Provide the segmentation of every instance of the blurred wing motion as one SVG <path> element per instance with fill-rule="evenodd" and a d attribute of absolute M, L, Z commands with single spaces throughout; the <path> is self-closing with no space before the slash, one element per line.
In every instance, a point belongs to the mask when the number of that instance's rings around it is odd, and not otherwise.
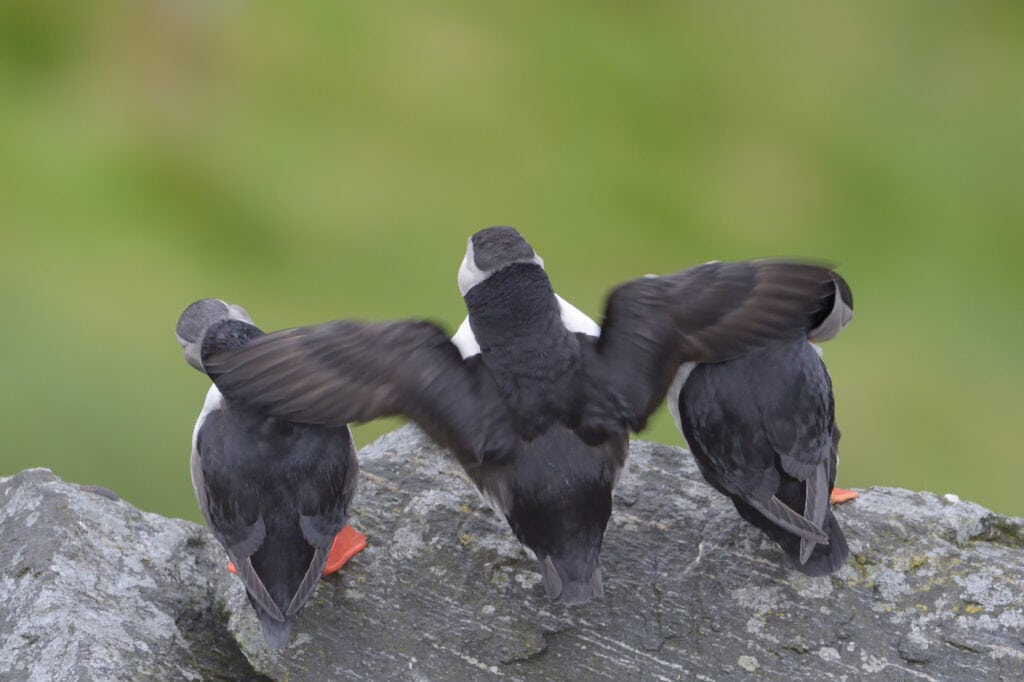
<path fill-rule="evenodd" d="M 206 369 L 224 395 L 281 418 L 297 422 L 338 426 L 390 415 L 403 415 L 413 420 L 442 446 L 483 457 L 513 456 L 520 445 L 488 372 L 469 368 L 443 330 L 428 322 L 416 321 L 372 323 L 338 322 L 282 331 L 257 338 L 238 350 L 222 353 L 203 361 Z"/>
<path fill-rule="evenodd" d="M 838 276 L 827 267 L 812 264 L 770 260 L 759 260 L 730 263 L 712 262 L 665 276 L 650 276 L 630 281 L 616 288 L 608 299 L 600 339 L 587 349 L 587 401 L 582 410 L 580 433 L 590 442 L 599 441 L 611 433 L 642 430 L 650 414 L 659 406 L 680 365 L 685 362 L 721 362 L 777 340 L 804 335 L 834 303 Z"/>

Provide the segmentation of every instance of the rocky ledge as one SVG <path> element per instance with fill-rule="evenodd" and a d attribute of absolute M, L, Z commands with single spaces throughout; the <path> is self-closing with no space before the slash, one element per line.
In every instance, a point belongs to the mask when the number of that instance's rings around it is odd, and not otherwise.
<path fill-rule="evenodd" d="M 369 536 L 369 546 L 339 573 L 324 580 L 303 613 L 286 651 L 267 650 L 238 580 L 224 570 L 225 556 L 208 531 L 194 524 L 146 513 L 99 491 L 64 482 L 47 470 L 35 468 L 0 481 L 0 678 L 24 680 L 255 679 L 319 680 L 582 679 L 592 680 L 763 679 L 1024 679 L 1024 519 L 1001 516 L 953 497 L 874 487 L 837 511 L 852 550 L 849 564 L 832 577 L 808 578 L 785 567 L 781 553 L 703 482 L 689 455 L 680 448 L 634 441 L 629 470 L 619 486 L 602 556 L 606 598 L 574 609 L 547 602 L 534 561 L 479 498 L 456 465 L 413 427 L 403 427 L 363 449 L 353 525 Z"/>

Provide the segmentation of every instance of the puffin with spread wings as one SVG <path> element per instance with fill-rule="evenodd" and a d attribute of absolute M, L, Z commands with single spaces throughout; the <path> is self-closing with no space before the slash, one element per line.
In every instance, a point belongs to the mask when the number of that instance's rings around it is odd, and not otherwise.
<path fill-rule="evenodd" d="M 241 578 L 268 645 L 276 650 L 285 647 L 296 618 L 312 594 L 321 576 L 337 570 L 346 560 L 366 546 L 366 537 L 346 525 L 349 507 L 356 490 L 358 465 L 348 425 L 329 427 L 293 423 L 266 415 L 221 395 L 216 386 L 211 386 L 193 431 L 190 470 L 196 498 L 207 524 L 230 558 L 229 569 Z M 217 299 L 203 299 L 188 306 L 179 319 L 175 333 L 190 365 L 205 373 L 204 362 L 213 354 L 234 351 L 263 336 L 244 309 Z"/>
<path fill-rule="evenodd" d="M 601 594 L 600 546 L 611 511 L 611 493 L 628 453 L 628 432 L 642 430 L 684 362 L 720 362 L 772 343 L 806 336 L 806 330 L 827 304 L 834 282 L 832 270 L 815 264 L 771 260 L 705 264 L 662 277 L 643 277 L 619 285 L 608 297 L 602 327 L 598 327 L 555 296 L 540 256 L 512 227 L 491 227 L 471 235 L 457 280 L 468 311 L 468 327 L 452 341 L 438 325 L 418 320 L 371 323 L 340 321 L 268 334 L 204 360 L 205 369 L 225 396 L 290 421 L 338 427 L 387 415 L 403 415 L 415 421 L 434 441 L 451 450 L 481 492 L 506 519 L 518 538 L 536 554 L 548 597 L 565 604 L 581 603 Z"/>

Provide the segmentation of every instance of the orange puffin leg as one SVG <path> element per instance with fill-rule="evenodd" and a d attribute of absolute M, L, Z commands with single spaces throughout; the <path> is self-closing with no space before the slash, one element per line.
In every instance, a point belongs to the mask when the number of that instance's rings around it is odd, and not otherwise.
<path fill-rule="evenodd" d="M 833 504 L 841 504 L 853 500 L 860 496 L 860 493 L 851 490 L 834 487 L 830 497 L 830 502 Z"/>
<path fill-rule="evenodd" d="M 335 537 L 323 572 L 325 576 L 337 571 L 349 560 L 365 548 L 367 544 L 367 537 L 354 529 L 347 524 Z M 229 572 L 237 574 L 237 571 L 233 563 L 229 561 L 226 568 Z"/>
<path fill-rule="evenodd" d="M 324 577 L 338 570 L 349 560 L 365 548 L 367 544 L 367 537 L 347 524 L 336 536 L 333 543 L 323 573 Z"/>

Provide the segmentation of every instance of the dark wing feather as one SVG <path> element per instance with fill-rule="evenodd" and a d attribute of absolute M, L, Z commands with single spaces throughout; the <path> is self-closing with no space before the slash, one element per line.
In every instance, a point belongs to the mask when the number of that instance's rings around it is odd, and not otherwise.
<path fill-rule="evenodd" d="M 679 400 L 680 425 L 684 436 L 706 480 L 722 493 L 743 498 L 760 500 L 762 506 L 766 506 L 779 489 L 780 477 L 775 465 L 775 455 L 761 428 L 750 428 L 758 421 L 759 407 L 752 392 L 746 389 L 745 368 L 736 362 L 719 365 L 698 365 L 682 388 Z"/>
<path fill-rule="evenodd" d="M 749 428 L 747 423 L 758 410 L 752 395 L 746 391 L 736 394 L 721 390 L 720 375 L 740 369 L 735 367 L 702 366 L 693 371 L 689 383 L 684 385 L 680 405 L 680 424 L 688 444 L 706 480 L 720 491 L 732 497 L 740 499 L 779 526 L 814 543 L 828 541 L 823 532 L 775 495 L 781 480 L 774 464 L 774 454 L 762 430 Z M 696 399 L 690 399 L 694 395 L 701 395 Z"/>
<path fill-rule="evenodd" d="M 797 341 L 779 347 L 771 353 L 771 366 L 765 368 L 766 380 L 751 383 L 751 389 L 758 394 L 758 402 L 761 407 L 762 427 L 783 471 L 804 484 L 804 507 L 801 515 L 819 529 L 823 526 L 829 503 L 828 471 L 833 445 L 834 409 L 830 379 L 819 356 L 808 343 Z M 814 538 L 801 537 L 800 564 L 806 563 L 816 544 Z"/>
<path fill-rule="evenodd" d="M 256 339 L 239 349 L 203 359 L 204 367 L 224 394 L 274 416 L 296 422 L 340 426 L 390 415 L 403 415 L 413 420 L 441 445 L 481 457 L 514 455 L 519 443 L 489 373 L 469 370 L 443 330 L 428 322 L 410 321 L 368 324 L 342 321 L 278 332 Z"/>
<path fill-rule="evenodd" d="M 209 527 L 216 538 L 225 548 L 249 594 L 273 618 L 281 622 L 284 617 L 251 563 L 251 556 L 261 548 L 266 537 L 266 526 L 260 515 L 259 505 L 256 495 L 236 490 L 237 485 L 229 468 L 223 466 L 225 458 L 212 450 L 224 445 L 220 433 L 223 423 L 223 414 L 218 410 L 210 413 L 197 434 L 195 456 L 193 462 L 193 477 L 200 506 Z"/>
<path fill-rule="evenodd" d="M 236 568 L 237 574 L 241 579 L 250 596 L 267 614 L 277 621 L 282 621 L 286 618 L 273 599 L 262 580 L 256 571 L 249 556 L 236 555 L 229 550 L 228 554 Z"/>
<path fill-rule="evenodd" d="M 196 437 L 196 457 L 193 464 L 193 476 L 198 496 L 201 490 L 200 507 L 212 532 L 229 553 L 247 557 L 258 551 L 265 537 L 265 527 L 261 518 L 258 500 L 255 491 L 239 490 L 240 485 L 227 463 L 230 459 L 217 450 L 223 448 L 222 430 L 224 419 L 221 410 L 215 410 L 208 415 Z"/>
<path fill-rule="evenodd" d="M 322 575 L 328 559 L 330 545 L 326 550 L 320 547 L 315 548 L 311 562 L 286 610 L 286 616 L 294 616 L 301 610 L 312 594 Z"/>
<path fill-rule="evenodd" d="M 829 511 L 829 505 L 830 489 L 827 478 L 827 462 L 822 462 L 817 466 L 812 474 L 805 482 L 805 507 L 802 515 L 815 526 L 824 529 L 826 517 Z M 800 545 L 800 553 L 799 560 L 800 564 L 805 564 L 812 554 L 818 543 L 802 537 Z"/>
<path fill-rule="evenodd" d="M 650 414 L 659 406 L 679 366 L 684 362 L 721 362 L 778 340 L 804 335 L 830 300 L 834 300 L 835 285 L 832 271 L 824 266 L 794 262 L 763 260 L 731 263 L 710 263 L 660 277 L 646 277 L 627 282 L 613 291 L 607 302 L 601 336 L 597 344 L 586 348 L 588 380 L 579 431 L 590 441 L 599 441 L 610 433 L 642 430 Z"/>
<path fill-rule="evenodd" d="M 802 481 L 810 480 L 816 469 L 826 464 L 829 458 L 832 442 L 833 409 L 831 384 L 822 362 L 809 343 L 797 342 L 778 347 L 766 358 L 762 381 L 750 381 L 751 390 L 756 394 L 761 413 L 761 425 L 785 472 L 791 476 Z"/>
<path fill-rule="evenodd" d="M 304 539 L 314 548 L 312 559 L 285 612 L 286 616 L 293 616 L 299 612 L 312 594 L 325 568 L 334 539 L 347 522 L 349 508 L 355 493 L 358 470 L 358 463 L 354 453 L 355 447 L 350 434 L 346 432 L 338 438 L 326 439 L 316 433 L 304 434 L 318 451 L 314 473 L 300 482 L 296 500 L 299 506 L 299 527 Z M 310 447 L 301 443 L 295 447 Z"/>

